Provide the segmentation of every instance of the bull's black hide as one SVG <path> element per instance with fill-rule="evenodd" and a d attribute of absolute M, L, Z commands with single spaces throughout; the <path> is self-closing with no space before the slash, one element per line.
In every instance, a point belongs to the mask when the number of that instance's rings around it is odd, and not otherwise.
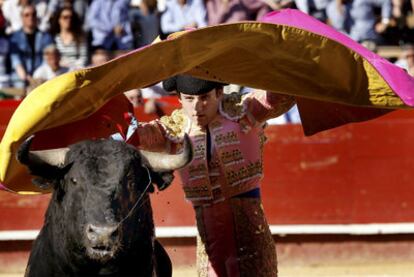
<path fill-rule="evenodd" d="M 30 143 L 22 148 L 19 153 L 19 160 L 27 165 L 33 174 L 37 176 L 36 184 L 53 188 L 53 194 L 45 216 L 44 226 L 34 243 L 26 271 L 26 276 L 40 277 L 87 276 L 171 276 L 171 263 L 164 249 L 154 238 L 154 226 L 150 201 L 147 189 L 150 179 L 149 173 L 159 181 L 166 180 L 155 173 L 143 167 L 140 153 L 134 148 L 123 143 L 110 140 L 98 140 L 81 142 L 71 146 L 65 156 L 64 162 L 59 167 L 32 159 L 27 155 Z"/>

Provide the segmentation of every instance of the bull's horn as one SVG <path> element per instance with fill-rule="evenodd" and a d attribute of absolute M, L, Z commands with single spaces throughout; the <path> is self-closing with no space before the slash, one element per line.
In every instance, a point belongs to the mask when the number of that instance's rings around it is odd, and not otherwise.
<path fill-rule="evenodd" d="M 21 163 L 26 165 L 30 167 L 35 166 L 40 166 L 47 165 L 60 168 L 64 167 L 66 154 L 69 150 L 69 148 L 59 148 L 47 150 L 30 151 L 30 146 L 33 140 L 33 136 L 31 136 L 21 145 L 19 149 L 17 154 L 17 158 Z"/>
<path fill-rule="evenodd" d="M 182 152 L 178 154 L 168 154 L 164 153 L 152 152 L 141 150 L 139 151 L 144 162 L 147 165 L 155 172 L 163 172 L 175 170 L 183 167 L 189 163 L 192 159 L 193 155 L 193 150 L 191 142 L 188 136 L 189 135 L 185 135 L 184 139 Z"/>

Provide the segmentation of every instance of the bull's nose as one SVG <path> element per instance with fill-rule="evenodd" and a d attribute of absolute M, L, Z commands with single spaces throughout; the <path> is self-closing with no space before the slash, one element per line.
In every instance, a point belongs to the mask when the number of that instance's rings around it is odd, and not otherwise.
<path fill-rule="evenodd" d="M 86 225 L 86 235 L 90 242 L 94 244 L 107 244 L 117 236 L 118 230 L 117 226 L 99 226 L 91 224 Z"/>

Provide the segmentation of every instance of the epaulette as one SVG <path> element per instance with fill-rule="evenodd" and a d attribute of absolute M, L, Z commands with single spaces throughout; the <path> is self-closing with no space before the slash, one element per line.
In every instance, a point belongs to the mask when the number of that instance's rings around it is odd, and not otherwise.
<path fill-rule="evenodd" d="M 177 143 L 182 142 L 184 137 L 185 133 L 189 131 L 189 127 L 190 123 L 187 117 L 184 113 L 182 109 L 176 109 L 178 110 L 174 110 L 170 116 L 165 116 L 161 117 L 159 121 L 162 125 L 163 126 L 165 131 L 165 135 L 171 140 Z"/>
<path fill-rule="evenodd" d="M 229 120 L 236 121 L 243 117 L 246 111 L 246 107 L 245 102 L 243 99 L 242 94 L 236 92 L 232 92 L 232 93 L 223 95 L 223 98 L 219 107 L 220 113 Z"/>

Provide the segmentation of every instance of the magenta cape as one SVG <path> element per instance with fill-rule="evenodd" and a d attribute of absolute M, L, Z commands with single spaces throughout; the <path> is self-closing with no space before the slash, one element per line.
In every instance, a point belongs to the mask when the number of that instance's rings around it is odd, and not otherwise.
<path fill-rule="evenodd" d="M 361 108 L 360 105 L 363 101 L 358 100 L 362 95 L 377 97 L 385 102 L 394 100 L 385 100 L 390 90 L 400 97 L 407 106 L 414 106 L 414 79 L 403 70 L 376 54 L 367 49 L 347 36 L 324 24 L 319 21 L 296 10 L 287 10 L 280 12 L 272 12 L 263 17 L 260 21 L 294 27 L 298 33 L 308 36 L 316 35 L 320 36 L 320 50 L 335 52 L 335 47 L 330 48 L 324 44 L 328 43 L 324 38 L 340 43 L 341 52 L 349 52 L 343 56 L 350 60 L 344 63 L 340 57 L 327 61 L 326 76 L 326 82 L 320 83 L 321 91 L 325 91 L 326 101 L 319 101 L 308 98 L 298 98 L 298 104 L 303 124 L 305 135 L 311 135 L 315 133 L 351 122 L 363 121 L 377 117 L 391 111 L 387 109 L 377 109 Z M 325 90 L 325 86 L 329 84 L 330 70 L 342 72 L 343 76 L 338 82 L 347 81 L 350 85 L 346 91 L 334 91 L 335 97 L 340 93 L 347 98 L 346 104 L 340 104 L 336 101 L 329 102 L 329 91 Z M 370 86 L 369 79 L 374 79 L 367 70 L 361 72 L 354 66 L 363 62 L 369 63 L 379 76 L 382 84 L 378 87 Z M 359 82 L 358 78 L 364 79 L 367 78 L 366 86 L 360 86 L 358 90 L 352 87 L 352 83 Z M 307 40 L 305 37 L 301 40 L 305 49 Z M 352 76 L 352 71 L 362 75 L 358 76 Z M 376 96 L 373 90 L 380 91 Z M 308 50 L 316 51 L 314 46 Z M 353 98 L 356 102 L 348 101 Z M 315 54 L 313 58 L 319 58 Z M 372 84 L 377 80 L 371 80 Z M 308 78 L 312 78 L 311 74 Z M 304 78 L 296 78 L 299 80 Z"/>

